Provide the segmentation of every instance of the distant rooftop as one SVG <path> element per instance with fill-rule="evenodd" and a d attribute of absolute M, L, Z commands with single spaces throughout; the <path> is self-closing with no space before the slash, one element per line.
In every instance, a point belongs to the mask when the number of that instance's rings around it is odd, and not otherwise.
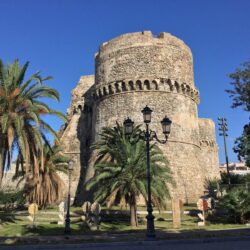
<path fill-rule="evenodd" d="M 242 175 L 250 173 L 250 167 L 246 166 L 245 162 L 234 162 L 236 163 L 231 162 L 230 164 L 229 162 L 229 172 L 234 174 L 238 174 Z M 226 167 L 227 167 L 225 162 L 224 164 L 220 164 L 219 169 L 220 167 L 220 172 L 223 173 L 227 171 Z"/>

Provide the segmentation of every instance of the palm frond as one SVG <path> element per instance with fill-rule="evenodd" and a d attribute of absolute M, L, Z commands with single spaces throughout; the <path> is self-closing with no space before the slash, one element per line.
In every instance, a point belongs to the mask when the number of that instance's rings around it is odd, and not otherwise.
<path fill-rule="evenodd" d="M 114 128 L 104 127 L 99 136 L 100 139 L 91 146 L 98 153 L 94 163 L 95 173 L 94 177 L 86 184 L 87 190 L 95 189 L 95 199 L 97 199 L 104 202 L 106 200 L 109 204 L 113 203 L 118 192 L 118 189 L 121 197 L 128 196 L 133 196 L 137 197 L 140 193 L 146 200 L 147 194 L 146 153 L 146 146 L 144 142 L 140 141 L 136 142 L 140 133 L 141 133 L 139 125 L 135 127 L 135 132 L 130 136 L 126 136 L 124 129 L 118 122 Z M 168 166 L 168 162 L 158 146 L 154 144 L 150 146 L 151 156 L 152 182 L 152 193 L 155 202 L 154 204 L 162 207 L 169 195 L 168 187 L 166 184 L 167 181 L 171 186 L 172 181 L 171 172 Z"/>

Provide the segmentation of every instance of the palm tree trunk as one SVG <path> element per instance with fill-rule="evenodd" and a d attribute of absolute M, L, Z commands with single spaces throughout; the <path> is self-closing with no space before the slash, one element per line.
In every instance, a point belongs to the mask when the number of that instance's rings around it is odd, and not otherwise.
<path fill-rule="evenodd" d="M 2 156 L 0 152 L 0 188 L 1 188 L 3 176 L 3 165 Z"/>
<path fill-rule="evenodd" d="M 137 212 L 136 199 L 135 195 L 131 195 L 130 198 L 130 223 L 132 227 L 138 227 Z"/>
<path fill-rule="evenodd" d="M 4 168 L 3 155 L 3 151 L 1 148 L 0 153 L 0 188 L 2 184 L 2 183 Z"/>

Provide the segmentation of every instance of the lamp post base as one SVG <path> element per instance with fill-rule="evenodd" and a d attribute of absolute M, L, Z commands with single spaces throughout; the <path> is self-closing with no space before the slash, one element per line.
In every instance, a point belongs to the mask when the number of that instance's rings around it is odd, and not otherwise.
<path fill-rule="evenodd" d="M 70 221 L 69 217 L 68 219 L 67 217 L 65 221 L 65 226 L 64 233 L 67 234 L 71 234 Z"/>
<path fill-rule="evenodd" d="M 149 240 L 156 240 L 156 237 L 154 225 L 154 218 L 155 218 L 153 214 L 151 213 L 153 212 L 149 212 L 147 216 L 146 215 L 147 221 L 147 226 L 146 239 Z"/>
<path fill-rule="evenodd" d="M 155 233 L 150 233 L 152 234 L 147 233 L 146 236 L 145 240 L 148 241 L 156 241 L 157 239 Z"/>

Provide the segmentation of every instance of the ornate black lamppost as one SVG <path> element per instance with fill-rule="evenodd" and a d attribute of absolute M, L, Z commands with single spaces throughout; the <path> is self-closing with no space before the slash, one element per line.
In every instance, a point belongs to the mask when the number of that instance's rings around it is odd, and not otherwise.
<path fill-rule="evenodd" d="M 229 170 L 229 162 L 228 157 L 227 146 L 226 137 L 228 137 L 227 131 L 228 131 L 227 123 L 227 119 L 225 118 L 218 118 L 219 122 L 218 125 L 220 126 L 219 128 L 220 134 L 218 135 L 223 136 L 224 142 L 225 157 L 226 161 L 227 175 L 228 183 L 228 187 L 230 191 L 231 185 L 231 180 Z"/>
<path fill-rule="evenodd" d="M 170 133 L 170 129 L 172 121 L 169 118 L 165 117 L 161 122 L 164 136 L 165 134 L 165 139 L 163 140 L 158 139 L 157 135 L 155 131 L 149 130 L 149 124 L 151 121 L 151 116 L 152 110 L 147 106 L 142 110 L 144 122 L 146 126 L 146 130 L 145 131 L 141 131 L 139 135 L 138 140 L 141 139 L 145 141 L 146 143 L 147 166 L 147 186 L 148 192 L 147 209 L 148 215 L 146 216 L 147 220 L 147 231 L 146 235 L 147 239 L 152 239 L 156 237 L 155 233 L 154 222 L 153 210 L 151 196 L 151 183 L 150 162 L 150 141 L 154 140 L 155 139 L 160 143 L 165 144 L 167 141 L 168 137 Z M 124 122 L 125 132 L 127 135 L 131 134 L 133 130 L 133 126 L 134 122 L 129 118 L 127 118 Z"/>
<path fill-rule="evenodd" d="M 67 210 L 65 222 L 65 227 L 64 232 L 65 234 L 69 234 L 71 233 L 70 222 L 70 200 L 71 184 L 71 176 L 73 169 L 73 163 L 74 163 L 73 161 L 69 161 L 68 166 L 68 191 L 67 206 Z"/>

